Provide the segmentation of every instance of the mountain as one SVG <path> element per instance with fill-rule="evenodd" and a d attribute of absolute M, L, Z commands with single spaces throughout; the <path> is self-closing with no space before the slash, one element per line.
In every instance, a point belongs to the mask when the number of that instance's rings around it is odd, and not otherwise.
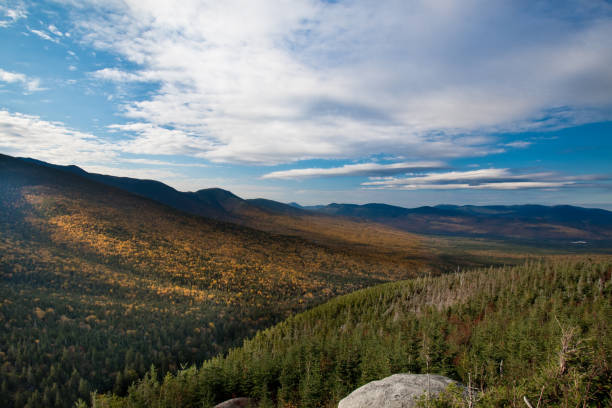
<path fill-rule="evenodd" d="M 261 207 L 251 205 L 246 201 L 230 192 L 219 188 L 211 188 L 199 190 L 195 192 L 181 192 L 161 182 L 152 180 L 144 180 L 125 177 L 118 177 L 87 172 L 76 166 L 60 166 L 32 159 L 24 158 L 23 160 L 75 174 L 91 180 L 121 189 L 156 201 L 182 211 L 189 213 L 219 220 L 235 222 L 243 222 L 246 216 L 252 217 L 261 216 Z M 276 207 L 280 210 L 293 208 L 287 205 L 276 202 Z"/>
<path fill-rule="evenodd" d="M 373 203 L 363 205 L 334 203 L 324 206 L 301 206 L 296 203 L 287 204 L 265 199 L 243 199 L 228 191 L 218 188 L 203 189 L 195 192 L 180 192 L 158 181 L 128 178 L 89 173 L 76 166 L 59 166 L 32 159 L 21 159 L 43 166 L 47 166 L 74 174 L 148 198 L 182 211 L 218 220 L 231 222 L 270 232 L 294 235 L 309 239 L 338 241 L 339 237 L 336 231 L 340 225 L 346 236 L 356 237 L 361 226 L 358 221 L 365 221 L 417 234 L 430 234 L 530 241 L 540 244 L 563 242 L 584 241 L 589 245 L 606 246 L 612 244 L 612 211 L 566 206 L 519 205 L 507 206 L 461 206 L 449 205 L 427 206 L 410 209 L 392 205 Z M 334 223 L 334 231 L 325 225 Z"/>
<path fill-rule="evenodd" d="M 501 206 L 465 206 L 443 205 L 432 207 L 428 206 L 411 209 L 383 204 L 370 204 L 360 205 L 335 203 L 312 210 L 318 213 L 360 219 L 378 223 L 411 232 L 426 234 L 457 235 L 509 239 L 565 241 L 579 240 L 598 241 L 612 241 L 612 212 L 600 209 L 591 209 L 565 205 L 559 206 L 525 205 Z"/>
<path fill-rule="evenodd" d="M 373 225 L 364 226 L 363 223 L 315 213 L 267 199 L 255 199 L 245 200 L 226 190 L 215 188 L 204 189 L 194 192 L 180 192 L 158 181 L 128 178 L 89 173 L 76 166 L 62 166 L 31 159 L 20 160 L 75 175 L 147 198 L 187 213 L 217 220 L 234 223 L 277 234 L 295 236 L 318 242 L 343 248 L 347 245 L 361 244 L 369 247 L 373 245 L 385 251 L 391 248 L 412 248 L 414 253 L 419 240 L 414 234 L 400 234 L 388 227 Z"/>
<path fill-rule="evenodd" d="M 448 376 L 472 387 L 476 407 L 511 406 L 525 397 L 542 406 L 610 406 L 610 380 L 612 373 L 612 287 L 610 278 L 611 260 L 610 256 L 595 258 L 566 258 L 528 262 L 520 266 L 480 269 L 467 272 L 384 284 L 339 297 L 260 332 L 229 353 L 162 379 L 153 370 L 130 390 L 127 398 L 110 395 L 97 395 L 97 406 L 112 407 L 207 407 L 236 396 L 253 398 L 265 407 L 332 407 L 359 386 L 395 373 L 428 373 Z M 449 391 L 437 401 L 424 401 L 423 406 L 458 407 L 467 406 L 461 390 Z"/>
<path fill-rule="evenodd" d="M 303 209 L 295 206 L 291 204 L 284 204 L 276 201 L 260 198 L 258 199 L 247 199 L 246 201 L 250 204 L 260 209 L 268 212 L 274 214 L 291 215 L 298 216 L 307 214 Z"/>
<path fill-rule="evenodd" d="M 323 207 L 314 207 L 318 212 L 326 214 L 363 218 L 391 218 L 400 216 L 404 216 L 411 213 L 410 209 L 384 204 L 367 204 L 363 205 L 349 204 L 341 204 L 333 203 Z"/>
<path fill-rule="evenodd" d="M 526 253 L 533 254 L 536 249 L 492 243 L 484 240 L 463 241 L 455 239 L 430 238 L 356 218 L 319 214 L 267 200 L 244 200 L 222 189 L 210 189 L 183 194 L 159 182 L 89 174 L 74 166 L 63 167 L 0 155 L 0 342 L 0 399 L 5 407 L 44 406 L 70 407 L 77 398 L 88 399 L 91 390 L 125 395 L 130 383 L 143 376 L 153 363 L 161 376 L 175 372 L 184 364 L 198 363 L 224 353 L 257 331 L 336 296 L 378 284 L 428 274 L 437 274 L 470 265 L 517 263 Z M 180 205 L 193 211 L 176 209 Z"/>
<path fill-rule="evenodd" d="M 129 384 L 142 376 L 153 363 L 161 373 L 174 372 L 183 364 L 199 362 L 225 351 L 250 335 L 292 314 L 341 294 L 384 282 L 440 270 L 441 261 L 434 255 L 427 255 L 415 244 L 414 235 L 378 228 L 383 245 L 365 244 L 365 238 L 332 239 L 332 235 L 318 235 L 319 241 L 258 230 L 241 225 L 194 215 L 123 189 L 126 184 L 149 195 L 173 192 L 159 182 L 106 178 L 104 183 L 74 167 L 66 169 L 0 155 L 0 342 L 0 400 L 5 407 L 42 406 L 70 407 L 77 398 L 87 398 L 92 390 L 125 393 Z M 233 212 L 245 201 L 221 189 L 192 193 L 200 206 Z M 347 232 L 359 223 L 343 222 Z M 120 189 L 109 184 L 111 179 L 122 185 Z"/>

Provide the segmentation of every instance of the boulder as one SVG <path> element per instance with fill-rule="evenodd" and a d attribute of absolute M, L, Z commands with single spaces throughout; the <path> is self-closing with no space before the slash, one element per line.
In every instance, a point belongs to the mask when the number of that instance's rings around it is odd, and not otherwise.
<path fill-rule="evenodd" d="M 235 398 L 228 400 L 214 406 L 216 407 L 213 408 L 245 408 L 254 406 L 251 399 L 249 398 L 245 398 L 241 397 L 243 398 Z"/>
<path fill-rule="evenodd" d="M 393 408 L 408 408 L 416 406 L 416 401 L 429 390 L 432 397 L 444 390 L 447 386 L 457 382 L 446 377 L 438 375 L 416 374 L 396 374 L 380 380 L 371 382 L 355 390 L 350 394 L 339 402 L 338 408 L 372 408 L 376 407 Z"/>

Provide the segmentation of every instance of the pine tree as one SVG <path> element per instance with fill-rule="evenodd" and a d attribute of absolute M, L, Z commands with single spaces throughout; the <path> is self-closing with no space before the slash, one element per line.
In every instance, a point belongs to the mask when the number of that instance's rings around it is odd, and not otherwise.
<path fill-rule="evenodd" d="M 79 397 L 85 399 L 86 401 L 89 397 L 90 390 L 88 382 L 84 379 L 82 377 L 79 381 L 78 390 Z"/>
<path fill-rule="evenodd" d="M 301 406 L 305 408 L 315 408 L 319 406 L 322 395 L 322 381 L 320 367 L 320 362 L 313 355 L 308 354 L 307 360 L 305 364 L 306 366 L 306 371 L 300 385 Z"/>
<path fill-rule="evenodd" d="M 263 384 L 260 393 L 260 399 L 258 404 L 258 408 L 275 408 L 275 404 L 273 402 L 270 398 L 270 393 L 266 384 Z"/>
<path fill-rule="evenodd" d="M 368 340 L 365 345 L 364 354 L 361 359 L 360 369 L 361 373 L 359 383 L 363 384 L 386 377 L 391 373 L 389 358 L 383 346 L 371 340 Z"/>

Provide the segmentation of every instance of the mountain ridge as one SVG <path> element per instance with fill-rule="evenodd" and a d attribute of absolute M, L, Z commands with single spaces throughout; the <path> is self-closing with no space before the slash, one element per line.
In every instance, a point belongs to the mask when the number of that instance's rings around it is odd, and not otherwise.
<path fill-rule="evenodd" d="M 362 219 L 387 225 L 410 232 L 417 232 L 423 234 L 440 234 L 504 238 L 516 238 L 561 240 L 580 239 L 607 241 L 612 240 L 612 212 L 602 209 L 563 205 L 548 206 L 536 204 L 475 206 L 471 205 L 444 205 L 416 207 L 411 209 L 392 205 L 375 203 L 361 205 L 332 203 L 326 206 L 314 208 L 309 211 L 330 215 Z"/>
<path fill-rule="evenodd" d="M 246 210 L 253 210 L 246 201 L 229 191 L 217 187 L 201 189 L 193 192 L 182 192 L 157 180 L 113 176 L 88 172 L 77 166 L 71 165 L 66 166 L 53 164 L 30 158 L 18 158 L 18 159 L 74 174 L 142 196 L 151 199 L 192 214 L 220 220 L 238 222 L 241 218 L 240 214 Z"/>
<path fill-rule="evenodd" d="M 302 206 L 294 202 L 288 204 L 263 198 L 244 199 L 227 190 L 217 187 L 201 189 L 194 192 L 181 192 L 159 181 L 90 173 L 74 165 L 62 166 L 28 158 L 18 158 L 24 161 L 32 162 L 74 174 L 142 196 L 191 214 L 239 224 L 278 233 L 286 229 L 298 235 L 311 237 L 313 224 L 320 224 L 326 221 L 315 217 L 339 217 L 356 221 L 363 220 L 412 233 L 423 234 L 512 239 L 563 241 L 573 241 L 580 240 L 601 242 L 605 244 L 612 241 L 612 212 L 604 209 L 562 205 L 549 206 L 537 204 L 507 205 L 488 205 L 484 206 L 443 204 L 410 208 L 381 203 L 354 204 L 346 203 L 333 203 L 326 205 Z"/>

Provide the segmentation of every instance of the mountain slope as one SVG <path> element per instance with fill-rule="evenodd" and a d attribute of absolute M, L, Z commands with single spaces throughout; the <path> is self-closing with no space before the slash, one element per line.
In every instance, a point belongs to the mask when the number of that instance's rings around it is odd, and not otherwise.
<path fill-rule="evenodd" d="M 164 373 L 175 370 L 182 364 L 200 361 L 222 352 L 259 328 L 268 326 L 282 318 L 339 294 L 382 282 L 408 277 L 435 268 L 412 247 L 410 234 L 396 235 L 398 249 L 404 241 L 406 250 L 382 251 L 373 245 L 356 252 L 347 247 L 331 246 L 299 238 L 272 234 L 237 225 L 191 215 L 78 174 L 0 155 L 0 382 L 0 398 L 4 406 L 70 406 L 77 397 L 87 397 L 91 390 L 122 392 L 153 363 Z M 233 198 L 222 191 L 212 191 L 213 203 Z"/>
<path fill-rule="evenodd" d="M 318 214 L 275 201 L 263 199 L 245 200 L 228 191 L 217 188 L 202 189 L 196 192 L 180 192 L 162 183 L 151 180 L 143 180 L 89 173 L 76 166 L 60 166 L 32 159 L 18 159 L 27 162 L 73 174 L 135 194 L 139 195 L 188 213 L 222 221 L 226 221 L 273 233 L 300 237 L 329 245 L 338 246 L 340 250 L 345 250 L 347 246 L 358 244 L 370 247 L 377 246 L 376 251 L 386 250 L 391 247 L 404 249 L 411 248 L 415 251 L 419 244 L 416 236 L 398 231 L 382 225 L 368 225 L 365 229 L 363 223 L 345 219 Z"/>
<path fill-rule="evenodd" d="M 432 207 L 422 207 L 410 209 L 382 204 L 355 205 L 351 204 L 332 204 L 312 210 L 317 213 L 361 219 L 387 225 L 411 232 L 431 234 L 446 234 L 532 240 L 585 240 L 612 241 L 612 212 L 599 209 L 592 209 L 570 206 L 516 205 L 514 206 L 461 206 L 443 205 Z"/>
<path fill-rule="evenodd" d="M 75 166 L 59 166 L 31 159 L 21 159 L 68 172 L 136 194 L 189 213 L 219 220 L 232 222 L 270 232 L 294 235 L 309 239 L 338 243 L 343 240 L 336 232 L 339 228 L 343 230 L 343 235 L 353 242 L 359 241 L 364 244 L 380 242 L 377 238 L 356 238 L 363 226 L 362 221 L 379 224 L 375 236 L 395 235 L 387 228 L 392 228 L 416 234 L 432 234 L 532 241 L 540 244 L 560 242 L 587 241 L 587 245 L 604 246 L 612 245 L 612 212 L 599 209 L 592 209 L 570 206 L 515 205 L 511 206 L 463 206 L 445 205 L 420 207 L 411 209 L 384 204 L 330 204 L 326 206 L 303 207 L 264 199 L 243 199 L 226 190 L 215 188 L 204 189 L 196 192 L 180 192 L 160 182 L 88 173 Z"/>
<path fill-rule="evenodd" d="M 261 332 L 225 357 L 216 357 L 198 368 L 192 367 L 160 381 L 154 369 L 129 392 L 129 398 L 98 396 L 98 405 L 106 407 L 166 407 L 209 406 L 235 396 L 250 396 L 266 407 L 331 407 L 359 385 L 400 372 L 444 374 L 471 386 L 480 394 L 477 406 L 522 406 L 522 395 L 545 406 L 609 406 L 612 369 L 612 257 L 601 257 L 597 260 L 561 258 L 548 262 L 534 261 L 518 267 L 493 268 L 431 278 L 423 278 L 377 286 L 340 297 Z M 446 403 L 432 406 L 453 406 L 452 399 Z"/>
<path fill-rule="evenodd" d="M 100 183 L 118 188 L 137 195 L 151 199 L 185 212 L 219 220 L 239 222 L 243 213 L 257 213 L 258 208 L 250 206 L 248 202 L 228 191 L 218 188 L 203 189 L 195 192 L 180 192 L 165 184 L 154 180 L 146 180 L 89 173 L 76 166 L 65 166 L 55 165 L 33 159 L 21 159 L 29 162 L 78 175 Z"/>

